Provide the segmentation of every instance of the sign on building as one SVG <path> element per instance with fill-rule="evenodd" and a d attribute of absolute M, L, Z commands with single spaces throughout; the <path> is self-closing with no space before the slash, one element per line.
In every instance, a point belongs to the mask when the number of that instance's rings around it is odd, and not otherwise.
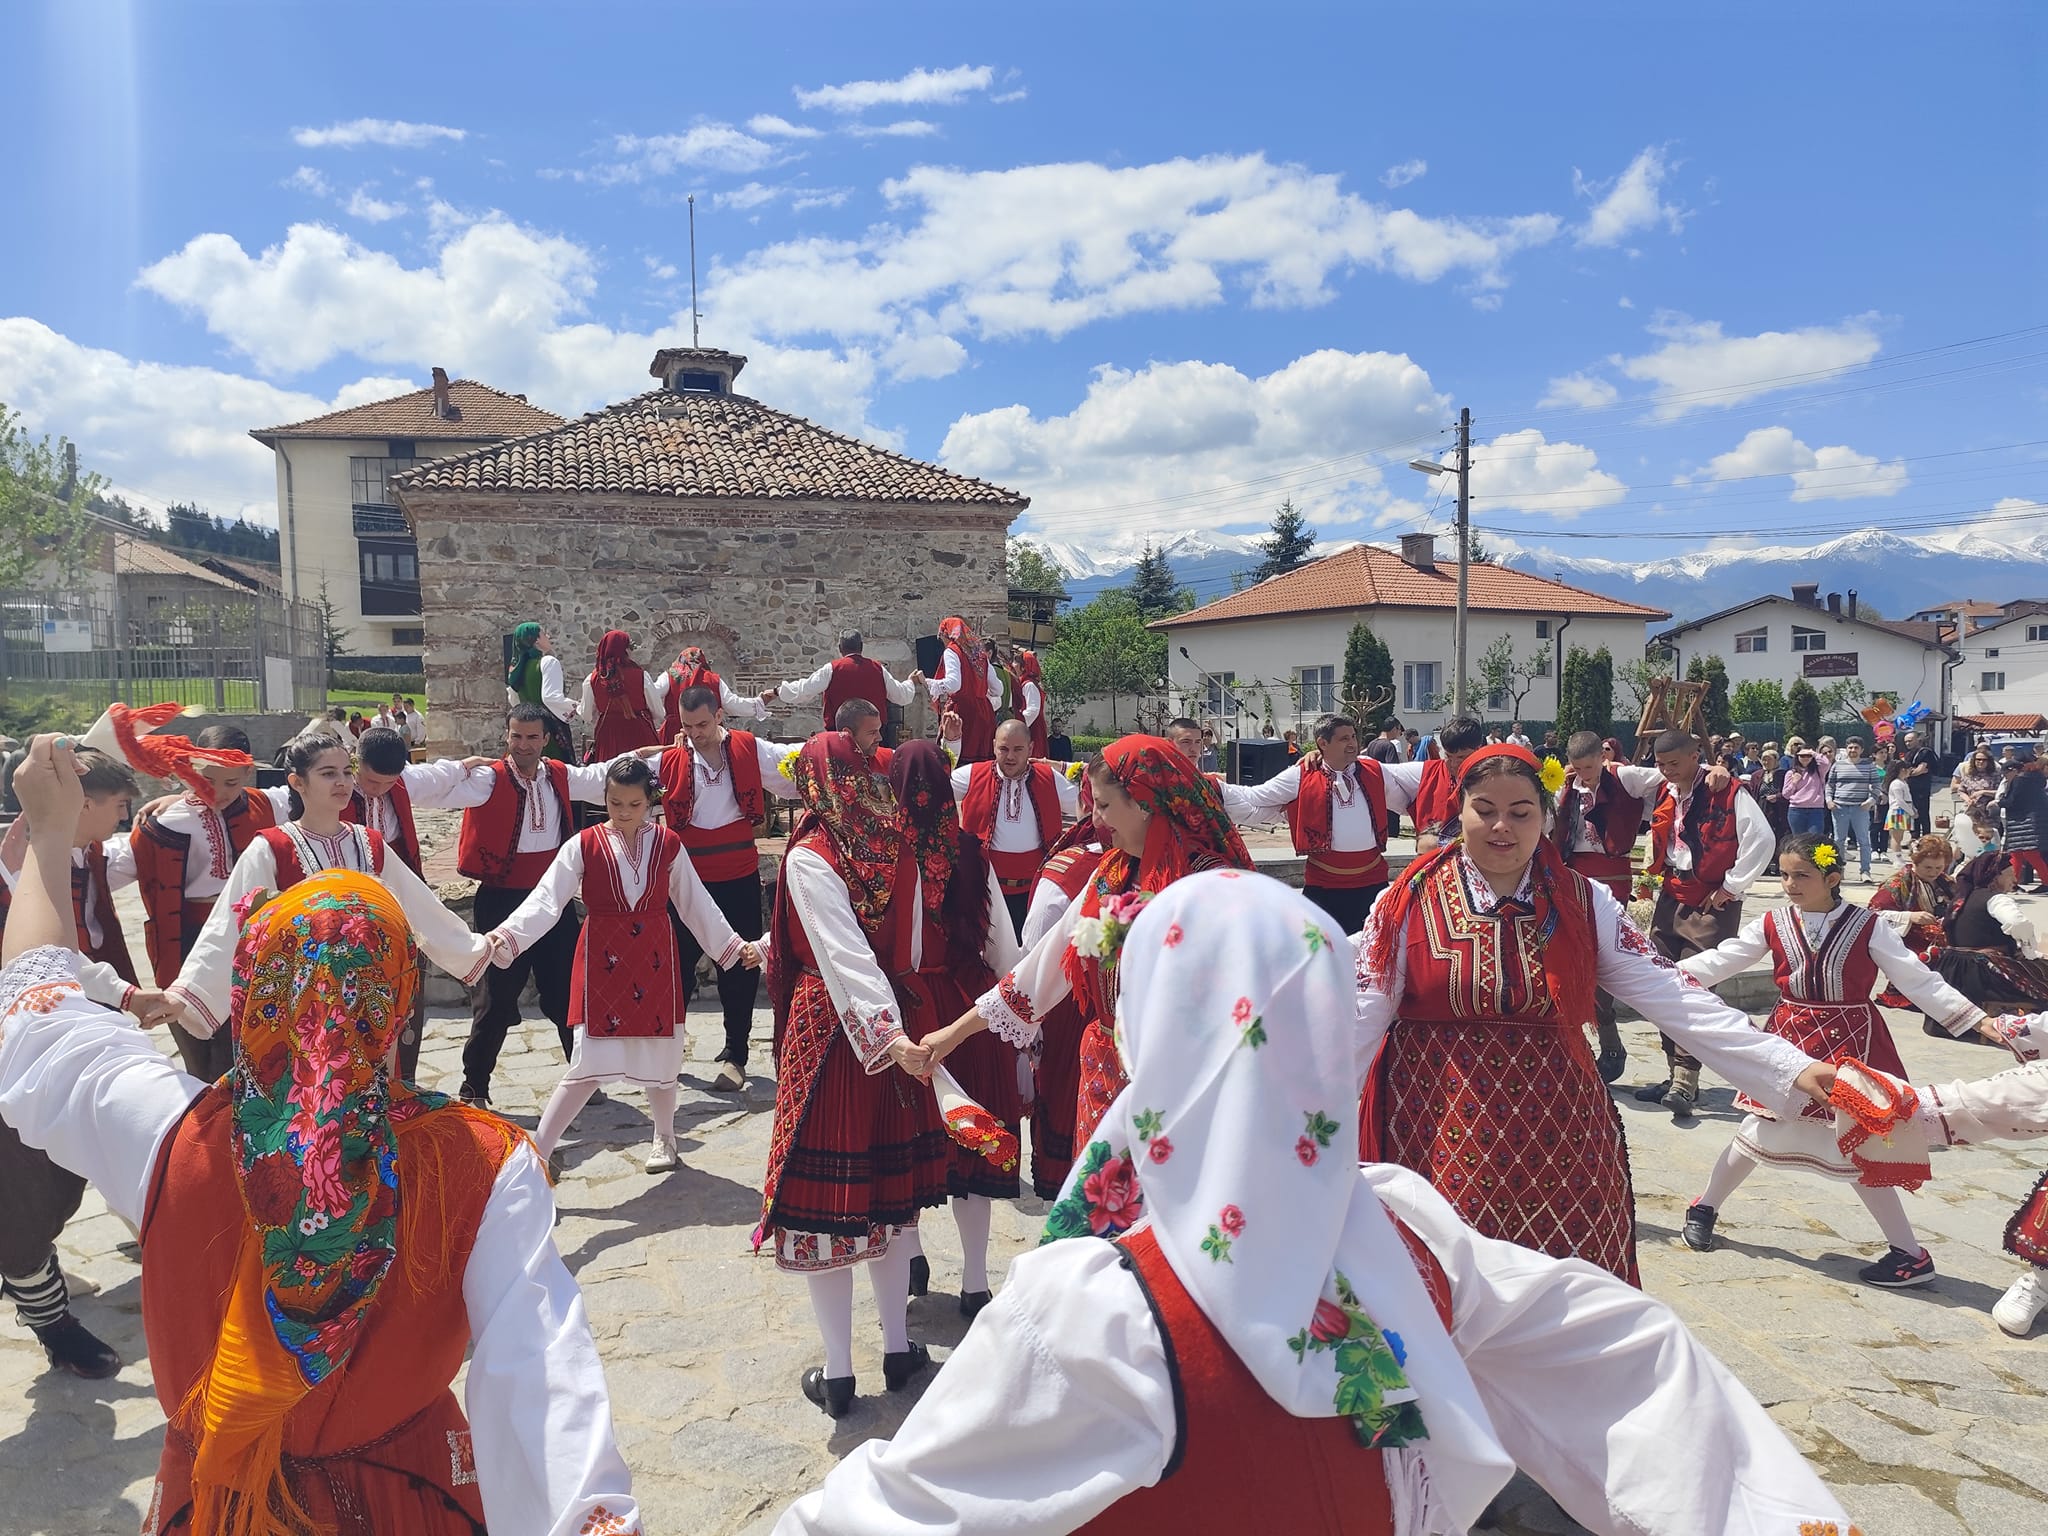
<path fill-rule="evenodd" d="M 43 647 L 46 652 L 83 653 L 93 650 L 93 626 L 90 620 L 48 619 L 43 620 Z"/>
<path fill-rule="evenodd" d="M 1808 654 L 1803 657 L 1803 675 L 1808 678 L 1845 678 L 1859 675 L 1859 653 L 1830 653 Z"/>

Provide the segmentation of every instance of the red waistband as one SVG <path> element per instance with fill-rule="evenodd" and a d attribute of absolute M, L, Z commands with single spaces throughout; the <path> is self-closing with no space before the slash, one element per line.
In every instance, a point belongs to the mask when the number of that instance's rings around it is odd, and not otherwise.
<path fill-rule="evenodd" d="M 989 863 L 997 878 L 999 886 L 1006 895 L 1029 893 L 1034 886 L 1043 863 L 1042 855 L 1035 851 L 1007 852 L 991 849 L 988 854 Z"/>
<path fill-rule="evenodd" d="M 753 822 L 742 820 L 715 828 L 703 828 L 687 824 L 678 829 L 688 855 L 700 879 L 707 882 L 739 879 L 759 869 L 759 859 Z"/>
<path fill-rule="evenodd" d="M 1376 849 L 1361 851 L 1328 850 L 1307 855 L 1307 874 L 1305 883 L 1326 889 L 1359 889 L 1387 883 L 1387 868 L 1383 849 Z"/>

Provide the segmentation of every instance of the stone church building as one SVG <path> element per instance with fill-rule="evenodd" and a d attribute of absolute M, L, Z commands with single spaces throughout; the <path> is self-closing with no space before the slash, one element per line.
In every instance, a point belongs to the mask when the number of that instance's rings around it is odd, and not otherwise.
<path fill-rule="evenodd" d="M 635 657 L 651 669 L 668 663 L 683 644 L 699 644 L 737 693 L 754 692 L 809 673 L 836 654 L 837 634 L 850 627 L 865 632 L 868 655 L 901 675 L 948 613 L 1000 630 L 1006 615 L 1006 533 L 1027 497 L 857 440 L 733 392 L 746 359 L 718 349 L 663 349 L 650 367 L 661 388 L 566 424 L 420 465 L 392 482 L 417 538 L 426 653 L 427 713 L 437 749 L 497 749 L 502 740 L 505 637 L 518 622 L 536 620 L 550 632 L 574 697 L 604 630 L 617 627 L 633 635 Z M 777 716 L 776 735 L 795 740 L 819 726 L 815 708 Z"/>

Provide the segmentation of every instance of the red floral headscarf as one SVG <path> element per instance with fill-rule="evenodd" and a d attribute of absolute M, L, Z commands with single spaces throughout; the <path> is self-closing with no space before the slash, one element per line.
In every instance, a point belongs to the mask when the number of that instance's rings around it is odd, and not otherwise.
<path fill-rule="evenodd" d="M 597 650 L 595 668 L 596 675 L 607 684 L 616 684 L 621 668 L 628 662 L 631 643 L 630 637 L 626 632 L 614 629 L 606 632 L 600 640 Z"/>
<path fill-rule="evenodd" d="M 905 839 L 922 875 L 922 906 L 945 930 L 949 955 L 959 962 L 981 954 L 986 944 L 990 907 L 986 857 L 980 839 L 960 829 L 947 759 L 931 741 L 915 740 L 894 751 L 887 773 L 897 801 Z"/>
<path fill-rule="evenodd" d="M 1226 865 L 1250 870 L 1252 860 L 1214 785 L 1182 752 L 1162 738 L 1132 734 L 1113 743 L 1103 754 L 1106 765 L 1125 793 L 1152 813 L 1143 854 L 1134 864 L 1129 855 L 1112 845 L 1107 847 L 1093 887 L 1085 899 L 1084 915 L 1097 916 L 1101 898 L 1131 889 L 1157 893 L 1198 866 Z"/>
<path fill-rule="evenodd" d="M 941 622 L 938 632 L 940 638 L 949 644 L 965 647 L 973 645 L 976 641 L 975 633 L 965 619 L 957 615 L 948 617 Z"/>
<path fill-rule="evenodd" d="M 709 670 L 708 658 L 700 646 L 687 646 L 680 650 L 674 663 L 670 670 L 672 682 L 682 687 L 695 686 L 701 683 L 703 673 Z"/>
<path fill-rule="evenodd" d="M 1021 649 L 1016 652 L 1017 663 L 1016 672 L 1020 680 L 1030 682 L 1037 682 L 1041 680 L 1041 665 L 1035 653 L 1027 649 Z"/>

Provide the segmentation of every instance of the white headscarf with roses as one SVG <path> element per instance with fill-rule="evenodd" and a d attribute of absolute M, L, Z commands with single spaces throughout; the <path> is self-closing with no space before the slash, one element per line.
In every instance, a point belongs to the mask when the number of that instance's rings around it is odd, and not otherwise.
<path fill-rule="evenodd" d="M 1117 1032 L 1131 1081 L 1096 1133 L 1133 1162 L 1155 1238 L 1174 1272 L 1269 1397 L 1294 1416 L 1350 1416 L 1361 1437 L 1386 1449 L 1399 1530 L 1469 1529 L 1513 1470 L 1402 1237 L 1358 1169 L 1354 981 L 1337 933 L 1320 910 L 1274 880 L 1238 871 L 1215 871 L 1182 879 L 1153 898 L 1124 943 Z"/>

